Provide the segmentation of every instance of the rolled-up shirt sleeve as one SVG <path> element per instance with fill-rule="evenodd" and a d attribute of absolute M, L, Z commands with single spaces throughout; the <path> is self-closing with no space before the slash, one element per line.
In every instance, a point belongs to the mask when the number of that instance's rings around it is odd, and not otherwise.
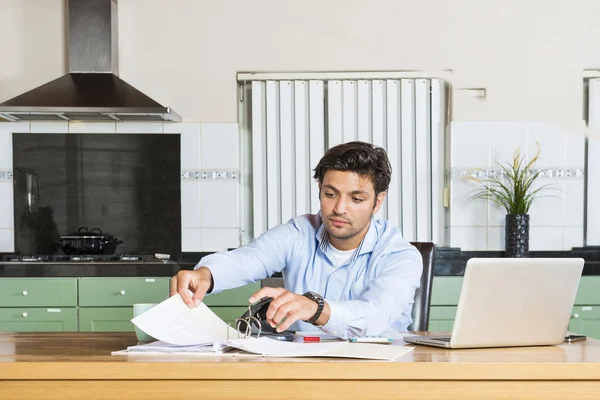
<path fill-rule="evenodd" d="M 368 285 L 366 289 L 357 299 L 338 301 L 325 299 L 329 305 L 331 312 L 328 322 L 321 327 L 323 331 L 346 339 L 351 337 L 362 336 L 375 336 L 380 335 L 389 330 L 393 323 L 399 320 L 403 313 L 410 315 L 414 298 L 415 291 L 419 286 L 423 267 L 421 255 L 416 249 L 407 249 L 400 252 L 391 254 L 377 266 L 376 277 Z M 407 325 L 413 322 L 407 317 Z"/>
<path fill-rule="evenodd" d="M 214 285 L 210 294 L 215 294 L 225 290 L 237 287 L 266 278 L 284 269 L 288 260 L 293 256 L 294 246 L 302 232 L 298 229 L 297 222 L 292 219 L 288 223 L 277 226 L 265 232 L 246 246 L 231 251 L 215 253 L 202 258 L 194 269 L 204 266 L 210 270 L 213 277 Z"/>

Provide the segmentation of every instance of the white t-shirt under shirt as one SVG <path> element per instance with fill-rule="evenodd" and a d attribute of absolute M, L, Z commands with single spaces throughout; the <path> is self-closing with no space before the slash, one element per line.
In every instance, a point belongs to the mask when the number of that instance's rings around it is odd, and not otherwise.
<path fill-rule="evenodd" d="M 352 257 L 356 249 L 347 250 L 345 251 L 339 250 L 336 248 L 330 243 L 329 242 L 329 246 L 328 250 L 332 253 L 330 253 L 336 261 L 337 267 L 341 267 L 347 263 Z"/>

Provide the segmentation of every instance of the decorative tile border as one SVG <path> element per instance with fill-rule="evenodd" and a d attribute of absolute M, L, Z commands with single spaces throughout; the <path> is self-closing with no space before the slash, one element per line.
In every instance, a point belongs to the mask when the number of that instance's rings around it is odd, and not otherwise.
<path fill-rule="evenodd" d="M 239 170 L 223 170 L 219 171 L 215 170 L 184 170 L 181 174 L 181 179 L 185 181 L 190 180 L 210 181 L 215 180 L 238 180 L 239 174 Z"/>
<path fill-rule="evenodd" d="M 485 179 L 499 174 L 501 175 L 505 175 L 504 171 L 489 169 L 450 169 L 447 173 L 449 180 L 455 180 L 464 179 L 468 176 L 477 179 Z M 580 168 L 562 169 L 564 168 L 546 168 L 548 169 L 534 170 L 534 172 L 540 171 L 539 178 L 566 179 L 576 179 L 584 177 L 584 170 Z"/>
<path fill-rule="evenodd" d="M 12 180 L 13 176 L 13 175 L 12 171 L 0 171 L 0 181 L 7 180 Z"/>

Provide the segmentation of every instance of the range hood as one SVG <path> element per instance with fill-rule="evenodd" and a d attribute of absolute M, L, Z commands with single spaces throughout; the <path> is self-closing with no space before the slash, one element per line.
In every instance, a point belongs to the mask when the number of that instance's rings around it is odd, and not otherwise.
<path fill-rule="evenodd" d="M 96 122 L 119 121 L 181 121 L 181 117 L 169 108 L 163 106 L 118 77 L 118 65 L 117 0 L 68 0 L 69 41 L 69 67 L 70 73 L 0 104 L 0 118 L 13 122 L 22 121 L 90 121 Z"/>

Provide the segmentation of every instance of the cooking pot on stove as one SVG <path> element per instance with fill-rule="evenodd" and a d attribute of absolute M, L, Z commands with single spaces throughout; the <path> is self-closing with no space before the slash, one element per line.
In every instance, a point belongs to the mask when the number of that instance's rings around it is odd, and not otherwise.
<path fill-rule="evenodd" d="M 56 241 L 57 244 L 61 245 L 64 253 L 69 255 L 74 254 L 114 254 L 116 250 L 117 245 L 123 243 L 117 238 L 111 235 L 104 234 L 99 228 L 88 229 L 87 227 L 80 227 L 78 231 L 61 237 L 60 241 Z"/>

